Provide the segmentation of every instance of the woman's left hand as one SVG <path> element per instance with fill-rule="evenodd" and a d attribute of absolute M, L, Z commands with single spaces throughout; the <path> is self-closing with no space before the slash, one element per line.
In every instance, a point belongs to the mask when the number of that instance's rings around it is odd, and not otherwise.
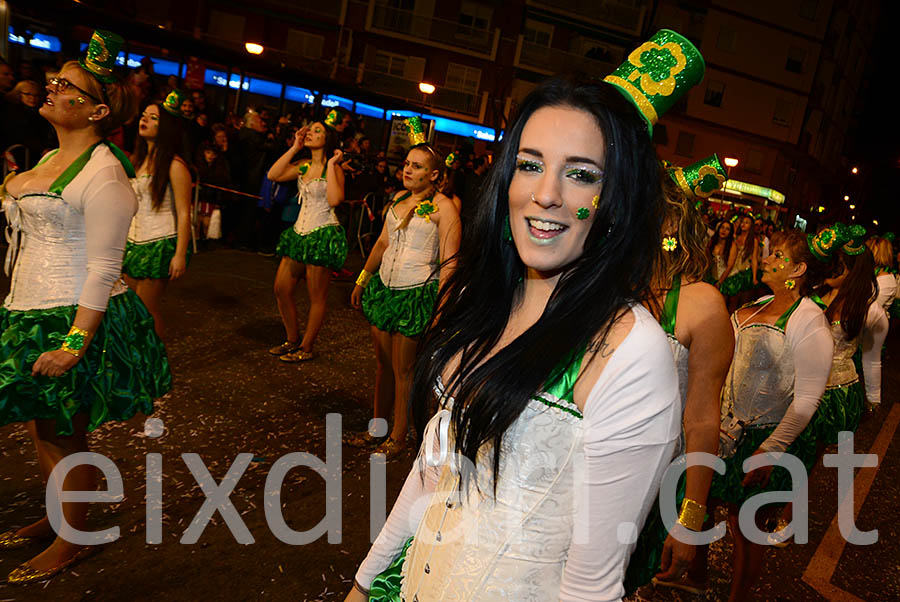
<path fill-rule="evenodd" d="M 332 157 L 328 161 L 329 166 L 335 163 L 340 164 L 343 158 L 343 151 L 340 149 L 336 149 Z"/>
<path fill-rule="evenodd" d="M 173 280 L 177 279 L 185 273 L 186 269 L 186 257 L 182 256 L 176 254 L 171 260 L 169 270 L 169 277 Z"/>
<path fill-rule="evenodd" d="M 59 377 L 76 365 L 81 358 L 60 349 L 57 350 L 45 352 L 40 355 L 33 365 L 32 370 L 32 377 L 40 375 L 51 377 Z"/>
<path fill-rule="evenodd" d="M 755 485 L 760 487 L 764 487 L 768 484 L 774 465 L 768 465 L 756 469 L 748 473 L 744 478 L 742 482 L 742 487 L 750 487 Z M 757 449 L 751 457 L 764 453 L 765 453 L 762 449 Z"/>
<path fill-rule="evenodd" d="M 693 545 L 682 542 L 676 538 L 670 533 L 667 537 L 665 541 L 660 564 L 660 572 L 654 577 L 658 580 L 663 581 L 678 581 L 681 577 L 688 569 L 696 554 L 696 549 Z"/>

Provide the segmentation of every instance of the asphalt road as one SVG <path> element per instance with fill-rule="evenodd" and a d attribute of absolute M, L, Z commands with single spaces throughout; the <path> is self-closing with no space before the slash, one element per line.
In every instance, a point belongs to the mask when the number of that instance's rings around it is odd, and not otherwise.
<path fill-rule="evenodd" d="M 184 279 L 169 287 L 165 308 L 169 326 L 168 351 L 175 379 L 173 391 L 159 402 L 154 416 L 165 424 L 162 437 L 146 436 L 143 417 L 105 425 L 91 435 L 91 448 L 113 460 L 123 478 L 125 498 L 117 504 L 93 504 L 90 517 L 94 528 L 120 527 L 120 538 L 51 581 L 25 586 L 0 585 L 0 601 L 153 601 L 342 600 L 358 564 L 369 547 L 369 456 L 345 445 L 339 458 L 328 459 L 341 465 L 340 497 L 327 498 L 324 478 L 307 467 L 288 471 L 280 498 L 285 525 L 296 531 L 314 529 L 329 511 L 339 513 L 341 528 L 306 545 L 289 545 L 272 534 L 265 513 L 265 482 L 277 459 L 292 452 L 308 452 L 325 460 L 325 415 L 339 413 L 344 430 L 366 428 L 373 389 L 374 360 L 366 321 L 348 304 L 352 281 L 334 282 L 330 290 L 329 313 L 317 345 L 318 359 L 298 365 L 283 365 L 264 351 L 284 338 L 272 292 L 276 261 L 250 253 L 221 249 L 196 254 Z M 769 551 L 765 571 L 755 597 L 759 600 L 841 600 L 892 601 L 900 599 L 897 501 L 900 497 L 898 445 L 890 442 L 900 410 L 894 403 L 900 391 L 898 325 L 894 322 L 884 366 L 884 407 L 862 423 L 856 438 L 856 451 L 868 451 L 879 441 L 887 451 L 877 469 L 864 469 L 857 480 L 871 481 L 856 522 L 861 530 L 878 529 L 879 542 L 869 546 L 841 545 L 826 534 L 837 512 L 837 470 L 817 466 L 810 484 L 810 543 Z M 28 524 L 43 515 L 44 489 L 30 442 L 20 424 L 0 428 L 0 531 Z M 180 541 L 206 498 L 181 454 L 198 454 L 217 483 L 241 454 L 249 454 L 250 463 L 229 497 L 254 542 L 241 544 L 217 513 L 194 544 Z M 162 543 L 146 544 L 146 454 L 161 454 L 163 469 Z M 726 600 L 728 592 L 730 536 L 713 546 L 708 600 Z M 387 508 L 396 495 L 413 459 L 408 455 L 387 465 Z M 0 553 L 0 577 L 38 552 L 38 547 Z M 698 596 L 665 592 L 648 587 L 638 593 L 643 600 L 699 600 Z M 298 305 L 302 316 L 308 307 L 302 282 Z M 358 270 L 363 258 L 352 253 L 347 266 Z"/>

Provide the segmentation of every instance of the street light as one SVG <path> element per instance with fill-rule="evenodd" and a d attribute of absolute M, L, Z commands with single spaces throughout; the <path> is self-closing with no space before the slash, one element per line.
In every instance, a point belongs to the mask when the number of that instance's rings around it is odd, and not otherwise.
<path fill-rule="evenodd" d="M 419 82 L 419 90 L 424 94 L 430 95 L 430 94 L 434 93 L 436 89 L 434 85 L 429 83 L 423 82 Z"/>
<path fill-rule="evenodd" d="M 739 163 L 739 161 L 737 158 L 725 157 L 724 160 L 725 165 L 730 168 L 736 167 Z"/>
<path fill-rule="evenodd" d="M 857 167 L 853 167 L 851 170 L 851 171 L 853 174 L 857 174 L 858 173 L 858 169 Z"/>
<path fill-rule="evenodd" d="M 878 220 L 873 220 L 873 225 L 878 226 L 879 224 Z"/>
<path fill-rule="evenodd" d="M 847 195 L 845 195 L 844 198 L 845 201 L 849 201 L 850 199 L 851 198 Z"/>
<path fill-rule="evenodd" d="M 255 55 L 260 55 L 264 51 L 264 47 L 259 44 L 251 42 L 245 42 L 245 48 L 248 53 Z"/>
<path fill-rule="evenodd" d="M 849 204 L 849 208 L 852 210 L 855 210 L 855 206 L 856 205 L 852 204 L 850 206 Z"/>

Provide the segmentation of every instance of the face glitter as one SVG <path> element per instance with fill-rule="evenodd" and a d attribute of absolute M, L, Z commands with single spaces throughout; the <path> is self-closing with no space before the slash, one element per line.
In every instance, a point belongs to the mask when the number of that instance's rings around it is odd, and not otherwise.
<path fill-rule="evenodd" d="M 582 220 L 584 220 L 588 218 L 590 214 L 589 210 L 586 208 L 582 207 L 577 210 L 576 215 L 577 219 Z"/>

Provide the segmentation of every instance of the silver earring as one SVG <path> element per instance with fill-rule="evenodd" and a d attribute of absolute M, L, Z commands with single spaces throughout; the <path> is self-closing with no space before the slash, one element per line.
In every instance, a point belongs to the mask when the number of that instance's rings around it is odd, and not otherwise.
<path fill-rule="evenodd" d="M 532 191 L 531 196 L 531 200 L 532 202 L 536 202 L 535 194 Z"/>
<path fill-rule="evenodd" d="M 89 119 L 88 120 L 92 122 L 96 119 L 92 116 L 91 116 L 87 118 Z"/>

